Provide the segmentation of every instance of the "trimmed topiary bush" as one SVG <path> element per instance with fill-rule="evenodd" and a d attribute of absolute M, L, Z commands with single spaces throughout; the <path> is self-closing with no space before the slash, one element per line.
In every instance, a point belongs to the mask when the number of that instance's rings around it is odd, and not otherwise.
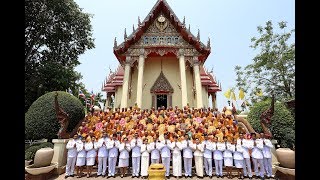
<path fill-rule="evenodd" d="M 292 147 L 295 142 L 295 121 L 294 117 L 286 106 L 286 105 L 280 102 L 276 102 L 275 105 L 275 112 L 271 120 L 271 123 L 269 127 L 274 139 L 278 140 L 278 142 L 282 148 L 283 147 L 292 148 Z M 269 100 L 263 101 L 257 103 L 251 108 L 249 113 L 247 117 L 248 120 L 254 129 L 258 132 L 262 132 L 263 131 L 260 124 L 260 117 L 261 113 L 265 111 L 266 109 L 270 107 L 271 103 L 271 102 L 270 98 Z"/>
<path fill-rule="evenodd" d="M 39 149 L 48 147 L 52 148 L 54 147 L 53 143 L 49 142 L 43 142 L 45 143 L 35 144 L 31 145 L 30 147 L 25 150 L 25 160 L 33 160 L 36 152 L 38 151 L 36 150 L 40 150 Z"/>
<path fill-rule="evenodd" d="M 49 140 L 52 139 L 57 138 L 57 134 L 60 128 L 60 125 L 56 117 L 56 113 L 54 107 L 54 98 L 56 91 L 54 91 L 45 94 L 37 99 L 30 107 L 25 115 L 25 138 L 34 140 L 39 139 L 45 138 Z M 66 92 L 58 91 L 58 101 L 60 106 L 65 112 L 69 114 L 69 124 L 67 130 L 69 133 L 73 130 L 80 120 L 84 118 L 85 114 L 81 101 L 76 97 Z"/>

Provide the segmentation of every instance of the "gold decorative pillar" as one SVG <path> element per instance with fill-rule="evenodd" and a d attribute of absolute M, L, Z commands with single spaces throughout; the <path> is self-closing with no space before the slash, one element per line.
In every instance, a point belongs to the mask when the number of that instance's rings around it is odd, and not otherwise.
<path fill-rule="evenodd" d="M 181 86 L 181 90 L 182 106 L 181 108 L 183 108 L 185 106 L 187 106 L 188 99 L 187 96 L 187 88 L 186 77 L 185 66 L 184 49 L 180 49 L 179 52 L 178 57 L 179 55 L 179 62 L 180 72 Z"/>
<path fill-rule="evenodd" d="M 138 63 L 138 72 L 137 89 L 137 97 L 136 102 L 138 107 L 141 108 L 142 108 L 142 98 L 143 82 L 144 65 L 145 59 L 145 54 L 144 56 L 145 52 L 144 49 L 140 49 L 140 51 Z"/>
<path fill-rule="evenodd" d="M 120 108 L 126 108 L 128 105 L 128 99 L 129 83 L 129 77 L 131 69 L 131 58 L 132 57 L 128 56 L 126 57 L 125 66 L 124 71 L 125 69 L 124 76 L 122 90 L 122 94 Z"/>
<path fill-rule="evenodd" d="M 203 107 L 202 92 L 202 88 L 200 74 L 200 63 L 198 59 L 198 57 L 194 57 L 193 62 L 194 75 L 195 79 L 193 80 L 195 80 L 196 92 L 196 99 L 197 103 L 196 108 L 201 108 Z"/>

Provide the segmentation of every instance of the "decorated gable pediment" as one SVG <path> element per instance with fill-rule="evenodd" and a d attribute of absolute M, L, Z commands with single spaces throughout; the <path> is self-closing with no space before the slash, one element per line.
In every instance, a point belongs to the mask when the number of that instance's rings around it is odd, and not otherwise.
<path fill-rule="evenodd" d="M 156 80 L 154 84 L 150 90 L 151 93 L 155 93 L 159 92 L 166 93 L 173 93 L 174 90 L 165 76 L 161 70 L 160 74 Z"/>
<path fill-rule="evenodd" d="M 114 46 L 114 53 L 120 62 L 124 62 L 127 56 L 136 56 L 140 54 L 131 52 L 140 51 L 138 49 L 144 49 L 146 50 L 144 55 L 148 55 L 151 51 L 156 51 L 153 49 L 157 49 L 156 53 L 160 55 L 166 54 L 169 51 L 178 56 L 177 50 L 181 49 L 185 49 L 185 52 L 191 52 L 183 55 L 188 56 L 197 56 L 200 61 L 205 61 L 210 53 L 211 49 L 209 41 L 206 47 L 200 40 L 199 30 L 197 37 L 192 34 L 189 29 L 185 28 L 185 19 L 182 23 L 169 6 L 165 0 L 158 0 L 147 16 L 142 23 L 138 19 L 138 28 L 136 29 L 133 28 L 133 31 L 128 37 L 125 31 L 124 38 L 124 42 L 117 46 L 117 42 L 115 39 Z"/>

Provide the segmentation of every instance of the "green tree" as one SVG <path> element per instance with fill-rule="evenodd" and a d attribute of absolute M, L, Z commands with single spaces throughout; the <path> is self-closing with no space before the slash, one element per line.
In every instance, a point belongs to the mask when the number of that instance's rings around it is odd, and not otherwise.
<path fill-rule="evenodd" d="M 286 32 L 286 22 L 279 22 L 278 25 L 280 33 L 275 32 L 273 25 L 271 21 L 266 21 L 266 27 L 258 26 L 259 37 L 253 37 L 251 40 L 252 44 L 250 47 L 260 52 L 253 58 L 253 62 L 243 68 L 240 66 L 236 66 L 235 69 L 237 76 L 236 80 L 238 88 L 243 88 L 245 92 L 250 93 L 250 98 L 253 103 L 260 99 L 265 99 L 265 96 L 271 96 L 272 90 L 276 95 L 277 99 L 286 100 L 294 98 L 295 94 L 295 43 L 291 41 L 291 38 L 294 33 L 294 29 Z M 261 97 L 254 95 L 261 89 L 265 95 Z"/>
<path fill-rule="evenodd" d="M 78 57 L 88 49 L 94 48 L 94 40 L 92 37 L 92 28 L 90 22 L 90 15 L 86 13 L 82 12 L 81 8 L 72 0 L 26 0 L 25 3 L 25 112 L 33 102 L 39 97 L 47 92 L 58 90 L 64 91 L 69 88 L 74 92 L 80 87 L 78 81 L 82 78 L 81 74 L 75 71 L 75 67 L 80 64 Z"/>

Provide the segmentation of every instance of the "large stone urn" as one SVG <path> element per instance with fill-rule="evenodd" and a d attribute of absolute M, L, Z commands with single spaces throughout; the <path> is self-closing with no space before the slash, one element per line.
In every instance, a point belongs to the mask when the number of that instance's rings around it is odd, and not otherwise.
<path fill-rule="evenodd" d="M 288 148 L 278 148 L 276 151 L 277 158 L 279 163 L 280 163 L 280 166 L 286 168 L 295 169 L 295 151 L 292 150 Z"/>
<path fill-rule="evenodd" d="M 34 159 L 34 167 L 43 167 L 48 166 L 50 165 L 54 154 L 54 150 L 51 148 L 42 148 L 37 151 L 36 152 Z"/>

